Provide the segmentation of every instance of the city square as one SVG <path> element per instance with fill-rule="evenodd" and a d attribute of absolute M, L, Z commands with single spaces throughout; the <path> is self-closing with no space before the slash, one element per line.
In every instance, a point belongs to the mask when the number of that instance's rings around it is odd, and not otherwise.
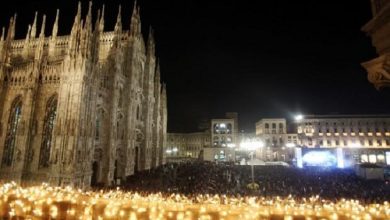
<path fill-rule="evenodd" d="M 0 219 L 352 219 L 390 219 L 390 92 L 390 0 L 368 0 L 351 3 L 343 2 L 279 1 L 259 2 L 231 0 L 224 1 L 188 0 L 157 1 L 147 0 L 84 1 L 14 0 L 0 9 L 1 38 L 0 49 Z"/>

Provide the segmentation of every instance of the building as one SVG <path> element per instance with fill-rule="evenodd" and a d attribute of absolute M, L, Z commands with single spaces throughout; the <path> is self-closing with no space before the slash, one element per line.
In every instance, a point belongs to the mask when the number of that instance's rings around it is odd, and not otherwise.
<path fill-rule="evenodd" d="M 210 126 L 211 131 L 210 146 L 203 148 L 203 159 L 206 161 L 235 161 L 235 150 L 238 145 L 238 115 L 234 112 L 229 112 L 231 113 L 226 113 L 226 117 L 219 119 L 212 119 Z"/>
<path fill-rule="evenodd" d="M 60 26 L 58 11 L 49 37 L 45 37 L 46 17 L 43 16 L 39 35 L 37 35 L 37 12 L 32 24 L 28 29 L 25 39 L 15 40 L 16 15 L 10 19 L 7 33 L 3 32 L 0 41 L 0 156 L 1 160 L 0 180 L 27 183 L 39 183 L 44 181 L 56 185 L 74 185 L 80 187 L 88 187 L 92 184 L 101 183 L 107 185 L 120 181 L 137 171 L 150 169 L 164 163 L 164 147 L 166 140 L 167 112 L 167 101 L 165 85 L 160 84 L 160 71 L 155 52 L 155 43 L 151 29 L 145 46 L 141 30 L 140 9 L 134 6 L 129 30 L 123 30 L 120 7 L 114 31 L 104 32 L 104 7 L 98 11 L 96 22 L 92 20 L 92 3 L 90 3 L 87 15 L 83 17 L 81 13 L 81 2 L 78 7 L 70 35 L 56 36 Z"/>
<path fill-rule="evenodd" d="M 167 137 L 166 152 L 166 161 L 175 161 L 175 162 L 191 160 L 200 159 L 203 157 L 203 148 L 210 146 L 210 131 L 206 130 L 205 132 L 181 133 L 168 133 Z"/>
<path fill-rule="evenodd" d="M 296 133 L 287 133 L 287 126 L 286 119 L 282 118 L 264 118 L 256 123 L 256 137 L 260 139 L 264 144 L 264 146 L 257 150 L 256 157 L 265 161 L 290 161 L 293 157 L 293 153 L 290 148 L 294 146 L 298 143 L 298 139 Z"/>
<path fill-rule="evenodd" d="M 297 121 L 297 130 L 299 142 L 299 145 L 305 148 L 318 148 L 316 149 L 326 148 L 331 149 L 342 148 L 346 157 L 351 159 L 355 163 L 365 162 L 374 163 L 390 164 L 390 115 L 306 115 Z"/>
<path fill-rule="evenodd" d="M 378 89 L 384 87 L 390 86 L 390 15 L 390 1 L 386 0 L 371 0 L 371 4 L 373 17 L 369 22 L 362 27 L 362 31 L 366 32 L 372 39 L 372 43 L 376 50 L 378 57 L 366 62 L 362 63 L 362 66 L 367 70 L 368 74 L 368 80 Z"/>

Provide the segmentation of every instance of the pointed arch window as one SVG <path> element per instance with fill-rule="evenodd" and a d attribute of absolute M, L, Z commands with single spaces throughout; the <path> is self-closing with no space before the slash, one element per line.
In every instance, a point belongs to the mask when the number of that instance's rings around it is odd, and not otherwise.
<path fill-rule="evenodd" d="M 43 128 L 42 137 L 42 142 L 40 151 L 39 164 L 39 168 L 42 168 L 49 167 L 49 162 L 51 149 L 52 141 L 52 137 L 54 125 L 57 111 L 57 95 L 55 95 L 50 98 L 49 99 L 46 106 L 46 111 Z"/>
<path fill-rule="evenodd" d="M 2 166 L 11 166 L 14 154 L 15 148 L 16 136 L 19 123 L 21 118 L 22 108 L 22 101 L 20 96 L 19 96 L 12 102 L 8 123 L 7 132 L 5 142 L 3 155 L 2 162 Z"/>

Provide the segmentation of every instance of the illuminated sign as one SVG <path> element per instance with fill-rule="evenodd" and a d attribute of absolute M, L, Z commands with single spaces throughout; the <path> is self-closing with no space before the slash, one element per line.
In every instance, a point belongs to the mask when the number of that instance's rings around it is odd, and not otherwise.
<path fill-rule="evenodd" d="M 338 161 L 337 160 L 335 156 L 329 151 L 310 151 L 306 153 L 305 153 L 302 158 L 303 164 L 305 166 L 323 166 L 325 167 L 336 166 Z"/>

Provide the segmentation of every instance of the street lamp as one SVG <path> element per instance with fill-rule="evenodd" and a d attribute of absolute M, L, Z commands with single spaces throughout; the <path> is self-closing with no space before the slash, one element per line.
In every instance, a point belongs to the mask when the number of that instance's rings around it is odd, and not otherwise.
<path fill-rule="evenodd" d="M 170 148 L 166 150 L 166 153 L 170 155 L 171 154 L 175 154 L 175 156 L 178 151 L 178 148 L 176 147 L 172 148 Z"/>
<path fill-rule="evenodd" d="M 303 120 L 304 116 L 303 118 L 303 115 L 300 114 L 295 116 L 295 121 L 299 122 L 299 121 Z"/>
<path fill-rule="evenodd" d="M 254 166 L 253 161 L 256 148 L 257 149 L 264 147 L 264 143 L 262 141 L 254 140 L 251 140 L 247 141 L 241 142 L 240 147 L 246 150 L 251 151 L 249 154 L 251 159 L 251 170 L 252 184 L 254 184 Z"/>

